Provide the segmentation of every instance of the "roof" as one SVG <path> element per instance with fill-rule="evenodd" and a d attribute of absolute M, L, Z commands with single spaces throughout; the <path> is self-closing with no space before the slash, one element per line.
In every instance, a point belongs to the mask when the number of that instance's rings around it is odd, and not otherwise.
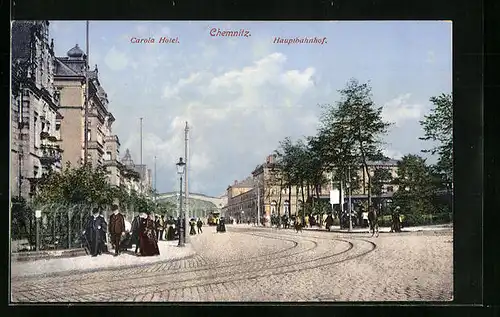
<path fill-rule="evenodd" d="M 248 178 L 244 180 L 233 185 L 230 185 L 230 187 L 235 188 L 248 188 L 253 187 L 255 186 L 255 182 L 252 178 L 248 177 Z"/>
<path fill-rule="evenodd" d="M 86 55 L 85 54 L 80 48 L 77 43 L 76 45 L 67 52 L 67 56 L 71 58 L 82 58 Z"/>
<path fill-rule="evenodd" d="M 121 161 L 123 164 L 128 165 L 134 165 L 134 163 L 131 156 L 129 149 L 126 149 L 126 152 L 124 156 Z"/>
<path fill-rule="evenodd" d="M 18 60 L 25 61 L 29 59 L 30 53 L 30 46 L 32 35 L 33 21 L 14 21 L 12 25 L 12 61 Z"/>
<path fill-rule="evenodd" d="M 394 159 L 388 159 L 390 160 L 385 160 L 371 161 L 367 161 L 367 164 L 373 166 L 373 165 L 382 166 L 397 166 L 397 165 L 399 161 Z"/>
<path fill-rule="evenodd" d="M 83 74 L 77 72 L 66 64 L 61 58 L 57 57 L 56 56 L 55 75 L 58 76 L 68 76 L 72 77 L 83 76 Z"/>

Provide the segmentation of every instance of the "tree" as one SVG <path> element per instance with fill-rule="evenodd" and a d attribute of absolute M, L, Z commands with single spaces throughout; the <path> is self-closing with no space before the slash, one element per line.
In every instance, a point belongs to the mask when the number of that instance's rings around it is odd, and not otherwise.
<path fill-rule="evenodd" d="M 426 165 L 425 159 L 417 155 L 410 154 L 403 157 L 398 163 L 398 176 L 394 182 L 399 187 L 393 198 L 394 204 L 400 206 L 402 210 L 405 214 L 417 214 L 432 213 L 432 200 L 435 188 L 430 167 Z"/>
<path fill-rule="evenodd" d="M 368 178 L 368 199 L 371 204 L 371 177 L 368 168 L 367 162 L 369 158 L 380 153 L 379 147 L 382 142 L 380 137 L 386 133 L 391 124 L 382 120 L 382 107 L 377 108 L 372 100 L 371 92 L 371 88 L 368 83 L 361 84 L 355 79 L 351 79 L 344 88 L 339 91 L 341 95 L 341 99 L 335 106 L 327 105 L 321 119 L 322 128 L 320 132 L 330 145 L 330 149 L 324 154 L 332 158 L 333 163 L 339 164 L 341 169 L 341 175 L 346 178 L 346 168 L 352 167 L 357 171 L 357 166 L 362 165 Z"/>
<path fill-rule="evenodd" d="M 54 203 L 59 204 L 81 204 L 97 206 L 104 206 L 112 204 L 116 192 L 108 183 L 107 171 L 102 167 L 93 168 L 88 164 L 75 168 L 68 164 L 61 173 L 54 172 L 50 172 L 43 177 L 39 184 L 34 200 L 39 203 L 46 204 Z"/>
<path fill-rule="evenodd" d="M 421 150 L 425 153 L 438 154 L 438 159 L 436 169 L 446 183 L 451 185 L 453 178 L 453 102 L 451 94 L 442 94 L 439 96 L 430 98 L 430 100 L 433 105 L 430 114 L 426 115 L 420 123 L 423 128 L 425 133 L 421 140 L 432 141 L 437 143 L 437 145 L 429 149 Z"/>
<path fill-rule="evenodd" d="M 390 183 L 393 179 L 391 173 L 388 169 L 382 168 L 378 168 L 374 170 L 374 174 L 372 180 L 372 194 L 379 196 L 382 194 L 382 189 L 384 184 L 386 184 Z"/>

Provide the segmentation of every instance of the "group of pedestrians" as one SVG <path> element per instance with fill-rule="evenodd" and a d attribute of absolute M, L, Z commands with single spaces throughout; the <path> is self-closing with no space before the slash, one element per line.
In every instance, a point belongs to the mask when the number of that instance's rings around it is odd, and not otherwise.
<path fill-rule="evenodd" d="M 135 254 L 142 256 L 152 256 L 160 254 L 158 243 L 157 227 L 153 215 L 147 211 L 142 212 L 135 217 L 131 225 L 119 211 L 119 206 L 115 204 L 111 206 L 112 213 L 109 218 L 109 225 L 106 221 L 102 213 L 102 208 L 98 207 L 94 208 L 91 215 L 87 220 L 82 235 L 82 239 L 85 250 L 94 257 L 108 252 L 107 247 L 107 234 L 109 234 L 111 245 L 114 250 L 114 256 L 119 256 L 123 251 L 128 249 L 135 245 Z"/>

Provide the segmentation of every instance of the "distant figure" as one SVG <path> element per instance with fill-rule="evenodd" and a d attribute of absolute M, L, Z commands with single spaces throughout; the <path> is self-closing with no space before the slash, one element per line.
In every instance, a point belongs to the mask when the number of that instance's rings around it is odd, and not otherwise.
<path fill-rule="evenodd" d="M 199 218 L 197 222 L 198 235 L 199 234 L 203 232 L 202 229 L 203 223 L 201 219 Z"/>
<path fill-rule="evenodd" d="M 120 253 L 120 246 L 121 238 L 125 233 L 125 220 L 123 215 L 119 211 L 119 205 L 113 204 L 111 208 L 113 212 L 110 217 L 109 224 L 109 232 L 111 236 L 111 240 L 113 247 L 115 250 L 115 256 L 118 256 Z"/>
<path fill-rule="evenodd" d="M 190 225 L 190 235 L 196 235 L 196 231 L 195 229 L 196 223 L 195 219 L 191 219 L 189 223 Z"/>
<path fill-rule="evenodd" d="M 170 241 L 174 240 L 175 238 L 175 230 L 174 228 L 175 222 L 172 216 L 170 216 L 166 223 L 167 223 L 168 227 L 167 232 L 167 240 Z"/>
<path fill-rule="evenodd" d="M 328 214 L 328 215 L 325 220 L 326 225 L 326 229 L 329 231 L 331 231 L 331 227 L 333 226 L 333 222 L 334 223 L 332 214 Z"/>
<path fill-rule="evenodd" d="M 90 255 L 94 257 L 98 255 L 102 254 L 103 245 L 104 243 L 103 238 L 106 233 L 106 224 L 103 217 L 99 217 L 99 209 L 94 207 L 93 213 L 88 219 L 86 223 L 85 228 L 82 234 L 82 237 L 84 241 L 84 246 Z"/>
<path fill-rule="evenodd" d="M 225 223 L 225 219 L 222 217 L 221 217 L 218 222 L 217 228 L 217 232 L 226 232 Z"/>
<path fill-rule="evenodd" d="M 393 212 L 392 217 L 391 233 L 392 232 L 401 232 L 400 217 L 400 208 L 398 205 Z"/>
<path fill-rule="evenodd" d="M 302 232 L 302 222 L 300 217 L 295 217 L 294 224 L 294 228 L 298 234 L 299 231 L 300 232 Z"/>
<path fill-rule="evenodd" d="M 368 217 L 370 226 L 370 230 L 372 233 L 372 237 L 375 233 L 377 238 L 379 234 L 378 227 L 378 216 L 374 206 L 369 206 L 368 211 Z"/>
<path fill-rule="evenodd" d="M 163 240 L 164 226 L 163 216 L 157 215 L 156 214 L 155 223 L 157 238 L 159 240 Z"/>

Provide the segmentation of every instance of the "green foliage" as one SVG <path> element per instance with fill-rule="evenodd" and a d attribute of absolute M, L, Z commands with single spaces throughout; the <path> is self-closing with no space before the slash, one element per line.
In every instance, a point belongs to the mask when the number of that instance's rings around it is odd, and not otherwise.
<path fill-rule="evenodd" d="M 74 205 L 99 206 L 103 207 L 110 206 L 117 199 L 122 210 L 146 211 L 155 212 L 156 206 L 149 196 L 141 195 L 134 191 L 129 194 L 123 185 L 119 187 L 111 186 L 108 181 L 108 173 L 104 167 L 100 167 L 94 168 L 89 164 L 77 167 L 72 167 L 69 163 L 61 173 L 52 172 L 45 176 L 40 183 L 34 201 L 38 205 L 56 204 L 65 205 Z"/>
<path fill-rule="evenodd" d="M 61 173 L 53 172 L 46 175 L 40 183 L 34 200 L 39 203 L 80 204 L 103 206 L 110 205 L 113 201 L 113 195 L 114 191 L 108 182 L 107 172 L 105 168 L 101 167 L 94 168 L 89 164 L 77 167 L 71 167 L 69 163 Z"/>
<path fill-rule="evenodd" d="M 347 177 L 347 169 L 349 166 L 352 170 L 356 170 L 361 163 L 367 171 L 367 162 L 372 156 L 380 155 L 381 136 L 387 133 L 388 129 L 391 124 L 382 120 L 382 107 L 376 107 L 372 99 L 371 88 L 368 83 L 360 83 L 355 79 L 351 79 L 344 88 L 339 91 L 341 95 L 341 100 L 334 106 L 329 105 L 325 107 L 325 111 L 322 116 L 319 134 L 323 148 L 322 152 L 323 158 L 327 165 L 336 167 L 340 169 L 339 173 L 344 181 Z M 368 183 L 370 187 L 370 176 L 368 172 Z M 369 198 L 371 191 L 369 187 Z"/>
<path fill-rule="evenodd" d="M 382 168 L 378 168 L 374 170 L 374 174 L 372 178 L 372 194 L 378 196 L 382 194 L 382 188 L 384 184 L 387 184 L 393 181 L 393 178 L 390 171 L 388 169 Z"/>
<path fill-rule="evenodd" d="M 423 150 L 423 152 L 427 152 L 438 155 L 438 161 L 436 165 L 436 170 L 445 182 L 451 183 L 453 178 L 453 102 L 451 94 L 441 94 L 440 96 L 429 98 L 433 106 L 430 114 L 425 116 L 423 120 L 420 123 L 425 133 L 421 140 L 428 140 L 438 144 L 430 149 Z"/>
<path fill-rule="evenodd" d="M 434 193 L 436 188 L 433 179 L 430 168 L 425 164 L 425 160 L 419 156 L 410 154 L 403 157 L 401 161 L 398 164 L 398 178 L 393 182 L 399 186 L 398 191 L 394 194 L 393 199 L 394 206 L 400 206 L 402 210 L 405 214 L 416 214 L 433 213 L 434 209 L 432 203 Z"/>

